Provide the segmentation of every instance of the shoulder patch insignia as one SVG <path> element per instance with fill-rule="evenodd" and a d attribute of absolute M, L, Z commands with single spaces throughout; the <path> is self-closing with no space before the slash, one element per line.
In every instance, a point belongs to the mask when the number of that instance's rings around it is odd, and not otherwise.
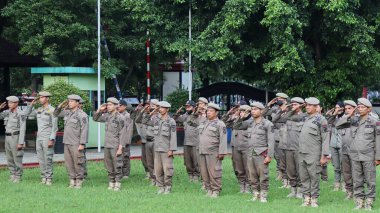
<path fill-rule="evenodd" d="M 223 127 L 223 134 L 226 134 L 227 132 L 226 127 Z"/>
<path fill-rule="evenodd" d="M 84 116 L 82 119 L 82 123 L 85 124 L 87 124 L 87 120 Z"/>
<path fill-rule="evenodd" d="M 123 128 L 124 128 L 124 124 L 125 125 L 123 120 L 120 120 L 120 127 Z"/>
<path fill-rule="evenodd" d="M 328 132 L 328 125 L 327 124 L 323 124 L 322 127 L 323 132 Z"/>
<path fill-rule="evenodd" d="M 174 132 L 176 131 L 176 125 L 171 125 L 171 131 Z"/>
<path fill-rule="evenodd" d="M 21 120 L 24 121 L 26 120 L 26 116 L 25 115 L 21 115 Z"/>
<path fill-rule="evenodd" d="M 275 127 L 273 126 L 271 126 L 271 133 L 274 133 L 275 131 Z"/>

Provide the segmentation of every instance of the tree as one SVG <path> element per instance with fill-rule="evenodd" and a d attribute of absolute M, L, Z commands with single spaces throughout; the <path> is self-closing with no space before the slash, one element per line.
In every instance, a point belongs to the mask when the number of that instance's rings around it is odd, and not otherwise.
<path fill-rule="evenodd" d="M 356 98 L 363 86 L 373 87 L 377 85 L 380 67 L 379 40 L 380 2 L 359 0 L 302 0 L 298 1 L 272 0 L 212 0 L 208 1 L 194 0 L 158 0 L 154 1 L 138 0 L 103 0 L 103 23 L 112 58 L 111 65 L 120 71 L 119 78 L 123 89 L 143 93 L 145 83 L 145 48 L 144 43 L 148 37 L 146 33 L 149 29 L 152 46 L 153 70 L 157 70 L 158 63 L 170 63 L 177 58 L 187 60 L 187 53 L 190 48 L 193 53 L 193 62 L 204 85 L 218 81 L 238 80 L 271 90 L 284 91 L 293 96 L 318 96 L 323 102 L 330 103 L 343 98 Z M 58 2 L 47 0 L 40 2 L 31 2 L 24 0 L 13 0 L 4 8 L 2 15 L 10 19 L 12 24 L 5 29 L 4 36 L 19 43 L 24 53 L 42 55 L 46 61 L 52 64 L 92 64 L 95 60 L 95 0 L 85 0 L 78 4 L 72 1 Z M 193 12 L 193 38 L 190 45 L 188 38 L 188 9 L 190 4 Z M 34 11 L 42 11 L 38 15 Z"/>

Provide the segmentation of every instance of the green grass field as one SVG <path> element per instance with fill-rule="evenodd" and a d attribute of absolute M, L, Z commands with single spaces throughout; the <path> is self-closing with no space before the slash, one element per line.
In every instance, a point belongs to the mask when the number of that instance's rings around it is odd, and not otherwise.
<path fill-rule="evenodd" d="M 223 191 L 218 199 L 207 198 L 200 189 L 200 184 L 188 183 L 182 157 L 175 157 L 175 172 L 173 182 L 173 193 L 169 195 L 156 195 L 157 188 L 149 185 L 149 181 L 145 180 L 142 166 L 140 160 L 132 160 L 132 169 L 130 179 L 123 180 L 121 192 L 107 191 L 108 182 L 103 162 L 90 162 L 88 166 L 89 170 L 89 177 L 80 190 L 67 188 L 68 180 L 65 168 L 61 165 L 55 166 L 54 183 L 51 187 L 40 184 L 39 169 L 24 169 L 23 183 L 15 184 L 8 182 L 9 174 L 7 169 L 0 169 L 0 186 L 1 190 L 0 197 L 0 212 L 325 212 L 351 212 L 355 204 L 351 201 L 345 201 L 343 192 L 332 192 L 333 174 L 331 165 L 329 165 L 329 183 L 321 183 L 320 207 L 316 210 L 309 207 L 300 207 L 301 200 L 293 198 L 285 198 L 288 193 L 288 189 L 278 189 L 280 182 L 274 179 L 275 175 L 274 161 L 271 166 L 271 176 L 269 198 L 269 202 L 265 204 L 257 202 L 248 202 L 251 196 L 247 194 L 239 194 L 239 188 L 231 167 L 231 158 L 226 158 L 223 162 Z M 377 200 L 374 212 L 380 212 L 380 204 Z"/>

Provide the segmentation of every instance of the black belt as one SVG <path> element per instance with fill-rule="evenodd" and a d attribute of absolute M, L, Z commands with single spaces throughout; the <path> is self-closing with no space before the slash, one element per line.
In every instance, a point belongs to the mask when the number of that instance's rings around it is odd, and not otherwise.
<path fill-rule="evenodd" d="M 150 138 L 147 138 L 147 142 L 153 142 L 154 141 L 154 137 Z"/>
<path fill-rule="evenodd" d="M 21 133 L 18 131 L 11 133 L 5 133 L 6 136 L 18 135 Z"/>

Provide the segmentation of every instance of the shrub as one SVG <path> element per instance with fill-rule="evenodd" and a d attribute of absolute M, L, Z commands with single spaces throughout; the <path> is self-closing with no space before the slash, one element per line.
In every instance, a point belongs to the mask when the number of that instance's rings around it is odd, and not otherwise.
<path fill-rule="evenodd" d="M 88 93 L 86 91 L 82 91 L 77 87 L 72 84 L 66 82 L 66 81 L 60 79 L 55 81 L 55 82 L 44 88 L 44 91 L 48 91 L 53 95 L 50 99 L 50 104 L 55 107 L 56 107 L 65 100 L 66 100 L 68 95 L 72 94 L 76 94 L 80 96 L 84 101 L 83 106 L 83 110 L 87 113 L 89 113 L 91 109 L 91 105 L 89 101 Z M 59 119 L 58 124 L 59 131 L 63 130 L 64 126 L 63 119 Z"/>

